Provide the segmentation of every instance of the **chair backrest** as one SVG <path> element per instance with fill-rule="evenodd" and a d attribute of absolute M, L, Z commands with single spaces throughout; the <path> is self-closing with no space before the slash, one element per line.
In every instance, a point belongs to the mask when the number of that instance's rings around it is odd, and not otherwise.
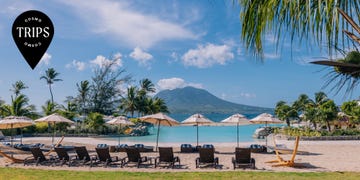
<path fill-rule="evenodd" d="M 45 161 L 46 161 L 46 159 L 40 148 L 41 147 L 33 147 L 31 148 L 30 149 L 30 150 L 35 160 L 39 160 L 40 162 Z"/>
<path fill-rule="evenodd" d="M 160 156 L 159 158 L 161 162 L 172 162 L 174 158 L 173 152 L 173 148 L 171 147 L 160 147 L 158 148 L 159 150 L 159 156 Z"/>
<path fill-rule="evenodd" d="M 110 150 L 109 152 L 109 147 L 107 146 L 108 147 L 104 147 L 98 148 L 100 147 L 95 148 L 99 159 L 101 161 L 105 161 L 105 162 L 109 160 L 111 161 Z"/>
<path fill-rule="evenodd" d="M 235 158 L 237 163 L 250 163 L 251 159 L 251 149 L 249 148 L 241 148 L 237 147 L 235 150 Z"/>
<path fill-rule="evenodd" d="M 126 147 L 126 151 L 128 159 L 131 162 L 138 162 L 141 157 L 140 152 L 138 148 L 130 147 Z"/>
<path fill-rule="evenodd" d="M 74 147 L 78 157 L 80 160 L 85 160 L 90 161 L 90 156 L 85 146 L 76 146 Z"/>
<path fill-rule="evenodd" d="M 215 149 L 213 148 L 199 148 L 199 158 L 201 159 L 199 159 L 201 163 L 213 163 L 214 161 L 214 155 Z"/>
<path fill-rule="evenodd" d="M 65 148 L 59 147 L 55 147 L 55 149 L 54 147 L 55 151 L 57 154 L 59 158 L 60 159 L 64 160 L 68 160 L 70 159 L 68 154 Z"/>

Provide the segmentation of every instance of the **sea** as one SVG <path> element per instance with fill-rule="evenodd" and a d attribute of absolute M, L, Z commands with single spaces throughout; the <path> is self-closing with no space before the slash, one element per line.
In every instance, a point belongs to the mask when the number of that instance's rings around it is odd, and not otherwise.
<path fill-rule="evenodd" d="M 228 143 L 237 142 L 237 129 L 236 125 L 232 126 L 227 125 L 225 126 L 199 126 L 199 145 L 207 142 Z M 196 126 L 174 126 L 170 127 L 166 126 L 160 126 L 159 143 L 188 143 L 192 144 L 196 143 L 197 139 L 197 131 Z M 259 124 L 253 124 L 249 125 L 245 125 L 239 126 L 239 142 L 260 142 L 265 141 L 262 139 L 257 139 L 252 136 L 256 129 L 265 125 Z M 134 142 L 134 143 L 141 142 L 155 142 L 157 135 L 157 126 L 149 128 L 150 135 L 146 136 L 125 137 L 121 137 L 121 141 Z M 219 122 L 232 115 L 233 114 L 202 114 L 207 118 L 215 122 Z M 169 116 L 180 122 L 192 115 L 190 114 L 169 114 Z M 259 114 L 244 114 L 249 120 Z M 113 138 L 118 138 L 116 137 L 110 137 Z"/>

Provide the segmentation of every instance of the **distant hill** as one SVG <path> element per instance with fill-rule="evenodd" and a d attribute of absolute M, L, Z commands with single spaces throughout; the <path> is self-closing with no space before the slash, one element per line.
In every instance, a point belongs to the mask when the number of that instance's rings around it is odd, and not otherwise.
<path fill-rule="evenodd" d="M 203 113 L 207 114 L 216 113 L 224 113 L 229 114 L 233 113 L 250 114 L 257 114 L 265 112 L 269 113 L 273 113 L 273 109 L 269 108 L 258 107 L 239 104 L 234 103 L 223 100 L 213 95 L 207 91 L 203 89 L 199 89 L 192 87 L 186 87 L 182 88 L 178 88 L 173 90 L 163 90 L 154 96 L 164 99 L 171 113 L 184 113 L 188 114 L 197 113 Z"/>

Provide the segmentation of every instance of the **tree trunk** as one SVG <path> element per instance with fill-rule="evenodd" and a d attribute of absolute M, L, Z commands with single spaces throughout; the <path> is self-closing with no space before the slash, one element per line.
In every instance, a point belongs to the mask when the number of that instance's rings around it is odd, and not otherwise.
<path fill-rule="evenodd" d="M 330 123 L 329 121 L 325 121 L 327 122 L 328 131 L 331 132 L 331 128 Z"/>
<path fill-rule="evenodd" d="M 290 127 L 290 121 L 287 117 L 286 122 L 288 127 Z"/>
<path fill-rule="evenodd" d="M 54 103 L 52 89 L 51 88 L 51 84 L 49 84 L 49 89 L 51 96 L 51 102 Z"/>
<path fill-rule="evenodd" d="M 317 126 L 316 122 L 313 122 L 314 129 L 317 130 Z"/>

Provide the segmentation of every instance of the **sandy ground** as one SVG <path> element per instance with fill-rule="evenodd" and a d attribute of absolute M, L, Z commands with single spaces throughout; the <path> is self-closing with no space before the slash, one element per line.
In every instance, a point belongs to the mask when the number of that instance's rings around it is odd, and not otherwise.
<path fill-rule="evenodd" d="M 297 155 L 295 161 L 299 167 L 272 167 L 271 164 L 264 162 L 277 159 L 274 153 L 269 153 L 252 153 L 252 157 L 256 160 L 256 170 L 245 169 L 248 171 L 287 171 L 291 172 L 295 171 L 302 172 L 342 171 L 351 171 L 360 172 L 360 157 L 358 154 L 360 150 L 360 141 L 300 141 L 299 150 L 307 152 L 307 154 Z M 77 167 L 57 166 L 52 167 L 44 166 L 40 166 L 36 167 L 35 165 L 25 166 L 21 164 L 12 163 L 8 162 L 6 158 L 0 156 L 0 167 L 11 167 L 28 168 L 51 169 L 74 170 L 94 171 L 92 170 L 111 171 L 141 171 L 145 172 L 164 171 L 169 171 L 171 172 L 178 171 L 182 172 L 187 171 L 233 171 L 233 167 L 230 159 L 234 157 L 235 143 L 213 143 L 217 152 L 215 156 L 219 158 L 219 165 L 216 169 L 210 168 L 195 169 L 195 160 L 199 153 L 179 153 L 181 143 L 160 143 L 159 146 L 173 146 L 175 156 L 179 156 L 182 166 L 178 166 L 174 169 L 162 168 L 155 168 L 151 165 L 141 166 L 140 168 L 132 167 L 127 167 L 121 168 L 118 166 L 114 166 L 106 168 L 101 167 L 95 167 L 81 166 Z M 115 140 L 107 140 L 96 138 L 70 137 L 66 137 L 61 145 L 85 145 L 91 153 L 95 155 L 94 148 L 97 144 L 104 143 L 110 145 L 114 145 L 118 142 Z M 31 154 L 0 145 L 1 151 L 11 154 L 15 157 L 21 159 L 31 156 Z M 22 143 L 39 143 L 50 144 L 51 138 L 45 137 L 36 137 L 34 138 L 24 138 Z M 277 144 L 283 144 L 290 149 L 294 146 L 294 141 L 278 140 Z M 126 153 L 122 152 L 111 153 L 111 155 L 121 158 L 126 157 Z M 159 156 L 157 152 L 141 153 L 143 156 L 154 157 Z M 283 159 L 287 160 L 291 158 L 291 155 L 281 155 Z M 241 143 L 240 147 L 247 147 L 252 143 Z M 131 145 L 135 143 L 129 142 L 121 142 Z M 148 143 L 144 145 L 155 145 Z"/>

